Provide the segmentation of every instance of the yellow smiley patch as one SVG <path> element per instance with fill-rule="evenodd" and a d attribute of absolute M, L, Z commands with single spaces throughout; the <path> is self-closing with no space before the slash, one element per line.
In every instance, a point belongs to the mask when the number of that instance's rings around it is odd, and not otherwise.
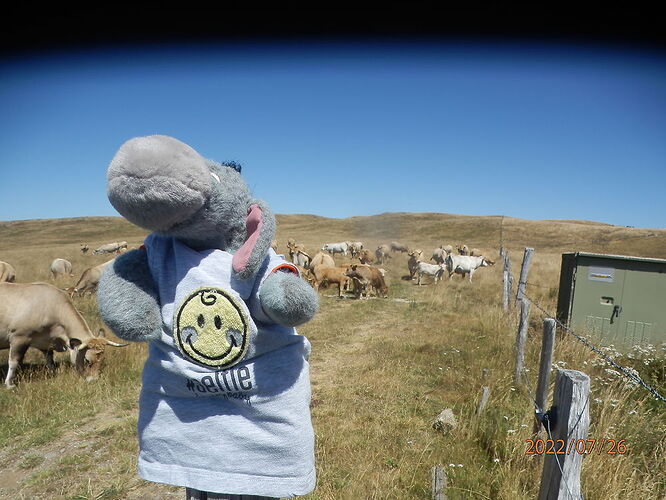
<path fill-rule="evenodd" d="M 232 296 L 222 289 L 211 287 L 202 287 L 193 292 L 182 301 L 174 316 L 174 339 L 183 355 L 202 365 L 217 369 L 229 368 L 244 358 L 249 342 L 249 332 L 248 321 L 243 310 Z"/>

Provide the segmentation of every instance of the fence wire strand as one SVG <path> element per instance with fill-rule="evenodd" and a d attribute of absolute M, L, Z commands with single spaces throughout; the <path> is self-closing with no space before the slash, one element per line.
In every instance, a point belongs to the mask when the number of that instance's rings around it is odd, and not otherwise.
<path fill-rule="evenodd" d="M 584 337 L 578 334 L 573 330 L 565 325 L 553 315 L 534 300 L 523 292 L 523 297 L 528 300 L 538 309 L 546 315 L 554 320 L 559 327 L 576 338 L 594 352 L 602 357 L 608 363 L 621 372 L 623 375 L 632 380 L 647 390 L 657 399 L 666 403 L 666 398 L 655 389 L 648 384 L 639 376 L 631 372 L 626 368 L 615 361 L 600 349 L 591 343 Z"/>
<path fill-rule="evenodd" d="M 659 401 L 666 403 L 666 398 L 660 394 L 657 390 L 648 384 L 639 376 L 631 372 L 626 368 L 616 362 L 609 356 L 582 336 L 577 333 L 557 319 L 557 317 L 545 309 L 537 302 L 525 293 L 525 289 L 527 285 L 532 286 L 540 286 L 527 282 L 519 282 L 518 289 L 516 295 L 516 300 L 520 301 L 522 297 L 530 302 L 549 318 L 552 318 L 561 329 L 572 335 L 579 341 L 585 345 L 591 350 L 603 358 L 609 364 L 619 370 L 621 374 L 638 384 L 648 391 Z M 507 274 L 511 282 L 515 281 L 513 274 L 509 270 Z M 525 285 L 521 290 L 521 283 Z M 502 256 L 506 259 L 508 255 Z M 537 407 L 538 410 L 542 410 Z"/>

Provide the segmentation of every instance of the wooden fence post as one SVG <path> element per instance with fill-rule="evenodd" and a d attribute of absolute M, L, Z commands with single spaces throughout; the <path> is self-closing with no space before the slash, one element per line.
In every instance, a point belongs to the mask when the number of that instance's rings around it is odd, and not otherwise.
<path fill-rule="evenodd" d="M 558 451 L 561 442 L 565 443 L 559 453 L 545 455 L 544 466 L 540 485 L 539 500 L 573 499 L 582 499 L 581 493 L 580 474 L 584 452 L 584 447 L 588 432 L 589 422 L 589 407 L 588 403 L 590 383 L 590 379 L 585 373 L 574 370 L 558 370 L 553 407 L 554 413 L 554 423 L 550 424 L 549 439 L 553 440 L 554 446 L 553 450 Z"/>
<path fill-rule="evenodd" d="M 431 473 L 432 500 L 447 500 L 446 492 L 446 488 L 447 484 L 446 474 L 442 466 L 438 465 L 433 467 Z"/>
<path fill-rule="evenodd" d="M 531 263 L 532 257 L 534 252 L 533 248 L 526 247 L 524 250 L 524 255 L 520 275 L 516 299 L 519 301 L 523 300 L 525 288 L 527 283 L 527 277 Z"/>
<path fill-rule="evenodd" d="M 555 336 L 556 323 L 554 319 L 550 318 L 546 318 L 543 322 L 543 334 L 538 379 L 536 393 L 536 404 L 539 409 L 545 410 L 548 394 L 549 382 L 553 355 Z M 536 433 L 540 430 L 541 422 L 535 418 L 533 432 Z"/>
<path fill-rule="evenodd" d="M 501 255 L 503 259 L 503 308 L 506 313 L 509 310 L 512 284 L 513 279 L 511 273 L 511 265 L 509 256 L 506 250 L 503 247 L 501 250 Z"/>
<path fill-rule="evenodd" d="M 483 412 L 488 401 L 489 400 L 490 386 L 484 385 L 482 388 L 482 394 L 476 410 L 476 415 L 480 415 Z M 482 382 L 487 383 L 488 376 L 489 374 L 489 370 L 484 368 L 482 372 Z"/>
<path fill-rule="evenodd" d="M 525 300 L 520 300 L 520 318 L 515 347 L 515 355 L 516 359 L 515 361 L 514 384 L 517 385 L 520 381 L 521 374 L 524 368 L 524 354 L 527 336 L 529 314 L 530 308 L 530 302 Z"/>

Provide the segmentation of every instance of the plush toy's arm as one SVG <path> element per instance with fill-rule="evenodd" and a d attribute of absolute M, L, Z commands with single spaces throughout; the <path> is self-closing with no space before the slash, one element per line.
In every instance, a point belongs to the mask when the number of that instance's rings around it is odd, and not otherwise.
<path fill-rule="evenodd" d="M 299 325 L 310 320 L 318 310 L 319 301 L 317 294 L 311 286 L 296 274 L 290 272 L 276 271 L 267 276 L 259 288 L 258 295 L 262 311 L 266 314 L 271 322 L 290 327 Z"/>
<path fill-rule="evenodd" d="M 162 325 L 158 295 L 148 266 L 146 250 L 140 249 L 126 252 L 115 259 L 112 264 L 105 267 L 99 282 L 97 296 L 98 305 L 102 319 L 117 336 L 127 341 L 151 341 L 160 338 Z"/>

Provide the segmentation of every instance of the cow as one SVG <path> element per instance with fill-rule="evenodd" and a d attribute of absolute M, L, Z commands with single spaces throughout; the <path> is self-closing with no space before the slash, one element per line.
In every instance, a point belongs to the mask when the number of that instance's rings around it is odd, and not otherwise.
<path fill-rule="evenodd" d="M 8 369 L 5 381 L 6 388 L 15 388 L 14 377 L 29 347 L 37 348 L 44 354 L 47 366 L 52 371 L 55 367 L 53 356 L 54 351 L 69 351 L 71 359 L 78 373 L 87 381 L 96 380 L 99 376 L 106 345 L 120 347 L 128 345 L 115 343 L 105 338 L 103 328 L 96 335 L 92 333 L 83 317 L 76 309 L 67 295 L 55 286 L 45 283 L 0 283 L 0 349 L 9 349 Z"/>
<path fill-rule="evenodd" d="M 391 259 L 390 253 L 391 247 L 386 244 L 382 244 L 376 249 L 375 253 L 376 259 L 376 263 L 380 265 L 385 264 L 390 257 Z"/>
<path fill-rule="evenodd" d="M 91 294 L 96 291 L 102 272 L 106 266 L 115 260 L 115 258 L 93 267 L 88 268 L 84 270 L 76 284 L 72 287 L 68 288 L 66 291 L 70 292 L 70 297 L 77 293 L 80 297 L 86 293 Z"/>
<path fill-rule="evenodd" d="M 458 255 L 450 254 L 446 260 L 446 264 L 449 274 L 449 280 L 454 273 L 461 274 L 463 280 L 468 273 L 470 284 L 472 281 L 472 277 L 476 269 L 480 267 L 485 267 L 490 265 L 494 265 L 494 262 L 482 256 L 476 256 Z"/>
<path fill-rule="evenodd" d="M 329 255 L 322 252 L 318 252 L 310 261 L 308 268 L 313 271 L 316 266 L 322 265 L 326 267 L 335 267 L 335 262 L 333 258 Z"/>
<path fill-rule="evenodd" d="M 425 262 L 419 261 L 416 267 L 415 274 L 418 279 L 416 284 L 421 285 L 423 275 L 428 275 L 433 277 L 436 284 L 442 277 L 447 268 L 447 264 L 432 264 Z"/>
<path fill-rule="evenodd" d="M 127 248 L 127 244 L 126 240 L 121 242 L 115 242 L 106 244 L 99 247 L 91 252 L 94 254 L 114 253 L 114 252 L 119 254 L 122 248 Z"/>
<path fill-rule="evenodd" d="M 415 250 L 408 252 L 409 259 L 407 265 L 408 263 L 408 268 L 410 276 L 410 279 L 414 279 L 416 274 L 417 268 L 423 251 L 419 249 L 415 249 Z"/>
<path fill-rule="evenodd" d="M 319 265 L 312 270 L 314 277 L 314 287 L 318 292 L 322 287 L 326 288 L 330 283 L 337 283 L 338 287 L 338 296 L 342 298 L 342 293 L 346 286 L 351 279 L 345 275 L 346 267 L 331 267 Z"/>
<path fill-rule="evenodd" d="M 349 250 L 349 242 L 340 242 L 338 243 L 328 243 L 324 244 L 321 250 L 329 252 L 332 255 L 336 253 L 343 253 L 346 257 Z"/>
<path fill-rule="evenodd" d="M 385 282 L 383 274 L 379 269 L 373 266 L 360 264 L 352 264 L 346 268 L 345 275 L 353 279 L 355 283 L 361 285 L 356 290 L 356 295 L 359 299 L 364 293 L 367 296 L 368 291 L 374 291 L 375 295 L 383 297 L 388 297 L 388 288 Z"/>
<path fill-rule="evenodd" d="M 347 242 L 349 246 L 349 250 L 351 254 L 352 257 L 357 257 L 363 249 L 364 247 L 362 242 L 358 241 L 356 242 Z"/>
<path fill-rule="evenodd" d="M 469 250 L 467 246 L 467 245 L 462 244 L 464 245 L 457 245 L 456 249 L 457 249 L 459 255 L 469 256 Z"/>
<path fill-rule="evenodd" d="M 84 254 L 88 252 L 89 248 L 90 247 L 86 244 L 81 244 L 80 247 L 81 252 Z"/>
<path fill-rule="evenodd" d="M 291 262 L 298 265 L 303 265 L 304 261 L 305 262 L 309 263 L 310 257 L 305 251 L 304 245 L 300 243 L 296 243 L 294 239 L 290 238 L 287 243 L 287 248 L 289 257 Z M 305 254 L 299 257 L 299 252 Z M 307 268 L 307 265 L 302 266 Z"/>
<path fill-rule="evenodd" d="M 409 251 L 408 247 L 405 245 L 401 243 L 394 241 L 390 243 L 390 248 L 392 252 L 398 252 L 405 253 Z"/>
<path fill-rule="evenodd" d="M 14 283 L 16 275 L 15 270 L 12 265 L 4 261 L 0 261 L 0 283 L 5 282 Z"/>
<path fill-rule="evenodd" d="M 433 256 L 429 259 L 437 264 L 441 264 L 444 263 L 446 256 L 451 253 L 453 249 L 451 245 L 447 245 L 445 246 L 441 246 L 437 248 L 433 251 L 432 255 Z"/>
<path fill-rule="evenodd" d="M 375 261 L 375 257 L 371 251 L 367 249 L 362 249 L 358 256 L 359 261 L 363 264 L 373 264 Z"/>
<path fill-rule="evenodd" d="M 293 256 L 292 261 L 295 264 L 303 268 L 308 268 L 310 264 L 311 259 L 309 255 L 303 250 L 299 248 Z"/>
<path fill-rule="evenodd" d="M 72 271 L 72 265 L 70 261 L 60 258 L 55 258 L 51 264 L 50 269 L 52 276 L 53 281 L 60 275 L 66 275 L 73 276 Z"/>

